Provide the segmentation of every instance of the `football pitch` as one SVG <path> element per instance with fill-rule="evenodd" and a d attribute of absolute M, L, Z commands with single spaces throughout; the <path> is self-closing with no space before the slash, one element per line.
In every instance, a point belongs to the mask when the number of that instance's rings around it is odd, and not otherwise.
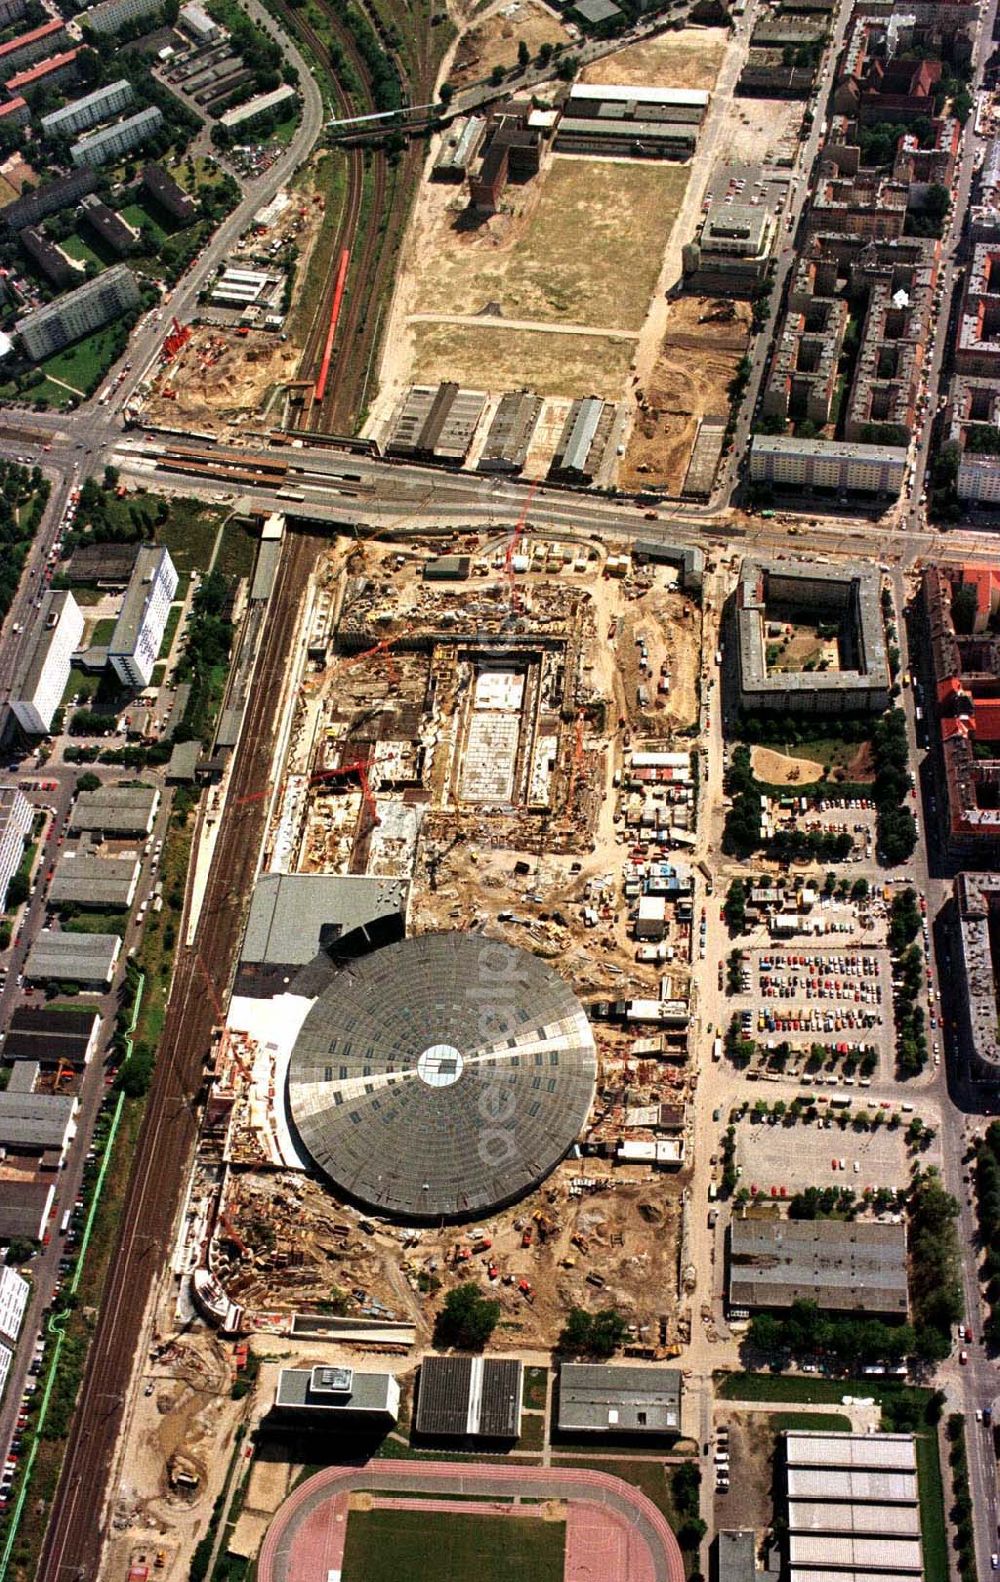
<path fill-rule="evenodd" d="M 461 1582 L 563 1582 L 566 1523 L 519 1516 L 506 1517 L 485 1513 L 468 1515 L 433 1511 L 378 1509 L 370 1511 L 352 1511 L 348 1519 L 342 1574 L 343 1582 Z"/>

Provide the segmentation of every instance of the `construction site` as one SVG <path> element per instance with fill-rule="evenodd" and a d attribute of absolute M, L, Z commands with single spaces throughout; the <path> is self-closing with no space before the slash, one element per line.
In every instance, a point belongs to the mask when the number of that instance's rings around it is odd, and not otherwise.
<path fill-rule="evenodd" d="M 353 1318 L 394 1321 L 426 1335 L 441 1291 L 469 1265 L 502 1295 L 512 1337 L 550 1344 L 568 1305 L 614 1301 L 632 1316 L 643 1344 L 657 1344 L 663 1290 L 678 1289 L 677 1229 L 685 1153 L 692 916 L 690 870 L 675 854 L 693 844 L 696 813 L 688 731 L 696 717 L 701 620 L 694 563 L 639 565 L 589 544 L 552 542 L 523 523 L 511 538 L 455 542 L 444 555 L 422 545 L 335 543 L 318 568 L 306 617 L 308 638 L 233 1001 L 214 1056 L 214 1080 L 178 1269 L 202 1271 L 202 1290 L 222 1327 L 286 1329 L 292 1312 L 337 1310 Z M 447 962 L 469 938 L 509 953 L 526 1008 L 513 1041 L 533 1054 L 551 1047 L 566 1089 L 548 1124 L 526 1093 L 522 1138 L 534 1113 L 540 1130 L 522 1179 L 510 1161 L 496 1181 L 459 1158 L 453 1172 L 386 1179 L 369 1164 L 405 1146 L 378 1132 L 356 1150 L 341 1118 L 369 1125 L 358 1081 L 376 1080 L 384 1042 L 388 1088 L 414 1074 L 418 1096 L 450 1087 L 458 1104 L 478 1059 L 495 1065 L 513 1040 L 463 1027 L 462 992 L 479 968 Z M 583 1251 L 591 1236 L 621 1237 L 617 1278 L 590 1279 Z M 387 1030 L 383 980 L 398 987 L 409 973 L 407 1025 Z M 371 975 L 374 987 L 352 1012 L 337 972 L 350 959 L 353 995 Z M 340 1078 L 358 1113 L 339 1112 L 334 1048 L 343 1050 Z M 436 1219 L 435 1227 L 374 1226 L 363 1209 L 391 1220 Z M 424 941 L 448 955 L 422 968 L 412 951 Z M 447 974 L 455 980 L 455 1025 L 444 1026 Z M 436 1118 L 409 1116 L 409 1134 L 432 1133 Z M 430 983 L 426 1035 L 418 1030 L 425 978 Z M 473 1222 L 457 1233 L 441 1231 L 446 1218 Z"/>
<path fill-rule="evenodd" d="M 387 1357 L 406 1375 L 431 1343 L 436 1316 L 449 1290 L 470 1279 L 501 1305 L 492 1348 L 551 1348 L 573 1307 L 621 1311 L 632 1356 L 672 1357 L 696 1321 L 688 1199 L 694 1071 L 688 1045 L 697 918 L 688 849 L 695 843 L 697 803 L 689 730 L 698 715 L 701 555 L 663 547 L 658 561 L 549 537 L 523 520 L 511 536 L 406 543 L 334 541 L 318 563 L 302 615 L 301 669 L 292 672 L 267 836 L 233 989 L 208 1053 L 205 1113 L 178 1237 L 159 1293 L 114 1524 L 122 1557 L 181 1554 L 213 1497 L 239 1412 L 229 1397 L 257 1378 L 252 1415 L 267 1413 L 276 1360 Z M 485 1105 L 491 1086 L 505 1097 L 496 1112 Z"/>
<path fill-rule="evenodd" d="M 666 328 L 649 379 L 635 391 L 636 411 L 624 459 L 620 465 L 618 480 L 621 488 L 659 488 L 674 496 L 682 493 L 700 420 L 718 415 L 725 424 L 731 401 L 730 387 L 749 345 L 751 311 L 749 302 L 700 296 L 679 296 L 668 303 Z"/>
<path fill-rule="evenodd" d="M 290 404 L 311 381 L 297 382 L 304 335 L 309 326 L 300 324 L 294 311 L 286 315 L 285 304 L 295 299 L 295 281 L 304 282 L 324 220 L 325 200 L 308 169 L 295 190 L 279 192 L 235 246 L 207 292 L 195 324 L 167 324 L 159 368 L 133 400 L 129 415 L 134 422 L 222 433 L 251 419 L 286 421 Z"/>

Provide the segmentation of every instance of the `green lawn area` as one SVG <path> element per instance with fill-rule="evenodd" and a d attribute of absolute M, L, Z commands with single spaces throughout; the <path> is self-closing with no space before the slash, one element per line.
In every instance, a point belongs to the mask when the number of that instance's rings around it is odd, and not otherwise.
<path fill-rule="evenodd" d="M 268 141 L 276 143 L 285 147 L 292 139 L 300 121 L 300 116 L 297 110 L 285 119 L 277 123 Z"/>
<path fill-rule="evenodd" d="M 157 542 L 168 549 L 179 574 L 207 569 L 222 518 L 221 512 L 194 499 L 176 499 L 169 502 L 169 517 L 156 530 Z"/>
<path fill-rule="evenodd" d="M 106 617 L 95 622 L 90 635 L 90 646 L 105 646 L 110 642 L 117 622 L 115 617 Z"/>
<path fill-rule="evenodd" d="M 154 237 L 157 246 L 161 245 L 169 233 L 157 217 L 142 202 L 135 202 L 122 209 L 121 216 L 127 223 L 140 230 L 144 227 L 148 227 Z"/>
<path fill-rule="evenodd" d="M 524 1405 L 527 1410 L 543 1410 L 546 1400 L 548 1369 L 530 1365 L 525 1371 L 524 1394 Z"/>
<path fill-rule="evenodd" d="M 49 378 L 61 380 L 86 394 L 92 392 L 113 362 L 117 343 L 117 326 L 111 325 L 67 347 L 40 365 L 43 371 Z"/>
<path fill-rule="evenodd" d="M 160 649 L 160 655 L 165 657 L 169 654 L 183 611 L 183 605 L 175 602 L 170 609 Z"/>
<path fill-rule="evenodd" d="M 562 1582 L 564 1565 L 565 1523 L 539 1520 L 417 1511 L 352 1511 L 348 1520 L 342 1576 L 344 1582 L 434 1582 L 454 1582 L 475 1577 L 476 1582 Z"/>
<path fill-rule="evenodd" d="M 102 271 L 107 267 L 105 262 L 89 243 L 75 233 L 59 244 L 63 251 L 72 259 L 92 264 Z"/>
<path fill-rule="evenodd" d="M 233 518 L 225 524 L 214 568 L 228 578 L 249 577 L 252 572 L 258 541 L 257 536 L 240 520 Z"/>
<path fill-rule="evenodd" d="M 943 1487 L 937 1436 L 932 1430 L 916 1435 L 919 1504 L 923 1550 L 925 1582 L 949 1582 L 949 1563 Z"/>
<path fill-rule="evenodd" d="M 806 1431 L 851 1432 L 852 1427 L 850 1419 L 842 1414 L 830 1412 L 798 1412 L 790 1411 L 768 1414 L 768 1420 L 775 1433 L 786 1431 Z"/>
<path fill-rule="evenodd" d="M 793 1404 L 839 1404 L 845 1394 L 859 1394 L 872 1397 L 884 1403 L 894 1400 L 911 1402 L 922 1410 L 933 1393 L 926 1389 L 908 1385 L 901 1381 L 877 1377 L 834 1379 L 812 1376 L 738 1372 L 726 1375 L 717 1375 L 717 1396 L 723 1399 L 748 1402 L 759 1401 L 787 1402 Z"/>

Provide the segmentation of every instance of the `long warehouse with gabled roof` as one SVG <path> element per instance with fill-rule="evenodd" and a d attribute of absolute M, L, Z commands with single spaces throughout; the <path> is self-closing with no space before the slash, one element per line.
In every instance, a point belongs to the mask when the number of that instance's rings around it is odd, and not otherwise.
<path fill-rule="evenodd" d="M 915 1441 L 910 1434 L 859 1434 L 819 1431 L 786 1431 L 782 1436 L 787 1499 L 786 1514 L 789 1582 L 888 1582 L 923 1575 Z"/>

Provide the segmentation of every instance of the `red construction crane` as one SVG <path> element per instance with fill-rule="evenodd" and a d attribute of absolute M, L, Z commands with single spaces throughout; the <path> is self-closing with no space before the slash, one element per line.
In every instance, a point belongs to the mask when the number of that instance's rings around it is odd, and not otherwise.
<path fill-rule="evenodd" d="M 370 815 L 373 826 L 378 826 L 380 822 L 374 797 L 370 786 L 367 763 L 359 760 L 335 767 L 319 769 L 313 772 L 310 778 L 310 785 L 315 785 L 350 775 L 356 775 L 360 785 L 364 803 Z"/>
<path fill-rule="evenodd" d="M 577 715 L 575 741 L 566 801 L 566 811 L 568 816 L 572 817 L 573 804 L 575 789 L 583 754 L 585 711 L 580 709 Z"/>
<path fill-rule="evenodd" d="M 512 609 L 517 598 L 513 562 L 525 530 L 528 513 L 534 496 L 539 486 L 540 480 L 536 480 L 532 485 L 526 497 L 523 509 L 516 523 L 507 547 L 505 562 L 505 570 L 509 583 Z"/>
<path fill-rule="evenodd" d="M 175 315 L 172 319 L 172 329 L 165 337 L 161 351 L 161 360 L 168 363 L 187 343 L 191 336 L 191 327 L 187 325 L 182 326 L 179 322 Z"/>
<path fill-rule="evenodd" d="M 398 632 L 382 640 L 370 648 L 360 653 L 346 657 L 340 660 L 336 668 L 348 668 L 383 654 L 389 654 L 391 667 L 390 674 L 394 679 L 398 679 L 398 673 L 391 659 L 391 649 L 414 629 L 412 624 L 407 624 Z"/>

